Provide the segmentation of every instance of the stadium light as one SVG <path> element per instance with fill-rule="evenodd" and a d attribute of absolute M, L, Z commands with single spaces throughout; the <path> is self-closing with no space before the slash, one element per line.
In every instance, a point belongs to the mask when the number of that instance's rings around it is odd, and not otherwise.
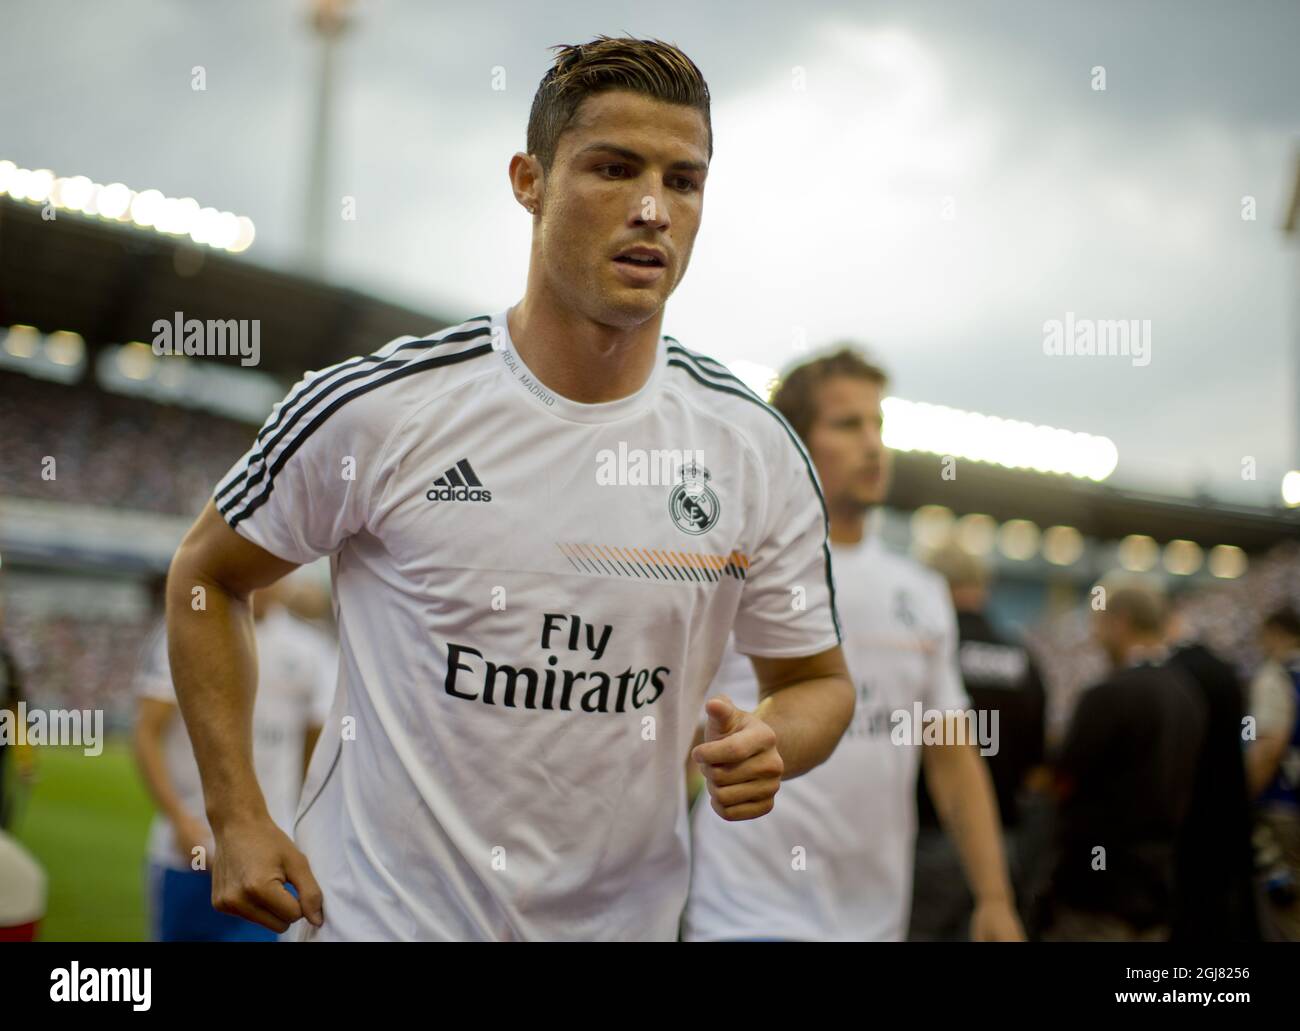
<path fill-rule="evenodd" d="M 1300 506 L 1300 470 L 1291 470 L 1284 475 L 1281 485 L 1281 491 L 1284 503 L 1289 507 L 1295 507 Z"/>
<path fill-rule="evenodd" d="M 937 548 L 947 543 L 951 536 L 955 520 L 953 512 L 945 506 L 934 504 L 919 506 L 913 513 L 910 522 L 911 536 L 923 548 Z"/>
<path fill-rule="evenodd" d="M 45 340 L 45 356 L 56 365 L 65 366 L 76 366 L 82 362 L 85 352 L 84 340 L 79 333 L 60 329 L 48 335 Z"/>
<path fill-rule="evenodd" d="M 1118 450 L 1110 438 L 892 397 L 883 399 L 884 443 L 893 450 L 926 452 L 1044 473 L 1056 473 L 1100 482 L 1110 476 L 1118 464 Z M 744 359 L 737 359 L 726 362 L 731 372 L 762 397 L 769 400 L 778 375 L 772 367 Z"/>
<path fill-rule="evenodd" d="M 1164 568 L 1171 574 L 1184 576 L 1192 574 L 1199 570 L 1203 562 L 1203 552 L 1199 545 L 1189 540 L 1176 539 L 1168 542 L 1165 546 L 1162 557 Z"/>
<path fill-rule="evenodd" d="M 1118 450 L 1109 438 L 892 397 L 884 399 L 884 443 L 893 450 L 924 452 L 1045 473 L 1057 473 L 1100 482 L 1112 474 L 1118 463 Z"/>
<path fill-rule="evenodd" d="M 1214 577 L 1225 579 L 1231 579 L 1239 577 L 1247 570 L 1247 556 L 1241 548 L 1231 545 L 1218 545 L 1210 550 L 1208 558 L 1208 569 Z"/>
<path fill-rule="evenodd" d="M 997 533 L 997 522 L 991 516 L 981 513 L 970 513 L 957 520 L 954 533 L 957 545 L 969 554 L 976 556 L 986 556 L 993 550 Z"/>
<path fill-rule="evenodd" d="M 1070 566 L 1081 557 L 1084 549 L 1083 537 L 1075 527 L 1064 525 L 1051 526 L 1043 533 L 1042 550 L 1045 559 L 1054 565 L 1063 566 Z"/>
<path fill-rule="evenodd" d="M 1039 528 L 1034 522 L 1024 519 L 1011 519 L 1001 525 L 998 531 L 998 546 L 1003 555 L 1015 561 L 1027 561 L 1037 553 L 1041 537 Z"/>
<path fill-rule="evenodd" d="M 11 325 L 5 335 L 4 349 L 7 353 L 16 358 L 32 358 L 36 353 L 40 338 L 40 333 L 35 327 L 24 324 Z"/>
<path fill-rule="evenodd" d="M 1130 572 L 1147 572 L 1154 568 L 1159 558 L 1159 547 L 1152 537 L 1140 534 L 1130 534 L 1120 541 L 1118 547 L 1118 556 L 1121 567 Z"/>
<path fill-rule="evenodd" d="M 3 160 L 0 164 L 0 196 L 7 195 L 16 201 L 37 205 L 52 204 L 55 209 L 74 212 L 112 222 L 125 223 L 174 237 L 188 236 L 196 243 L 232 253 L 240 253 L 250 247 L 256 235 L 254 223 L 248 217 L 199 205 L 193 198 L 169 198 L 154 188 L 138 192 L 119 182 L 101 186 L 84 176 L 60 177 L 50 170 L 21 168 L 11 161 Z"/>

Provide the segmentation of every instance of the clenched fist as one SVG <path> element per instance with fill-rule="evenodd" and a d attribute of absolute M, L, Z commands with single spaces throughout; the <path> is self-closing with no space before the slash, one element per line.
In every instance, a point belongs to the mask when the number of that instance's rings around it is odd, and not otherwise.
<path fill-rule="evenodd" d="M 775 731 L 755 714 L 737 708 L 727 696 L 719 696 L 709 700 L 704 707 L 708 718 L 704 742 L 693 749 L 692 758 L 700 767 L 706 781 L 713 809 L 725 820 L 737 821 L 757 818 L 771 812 L 784 769 L 784 764 L 778 751 Z"/>

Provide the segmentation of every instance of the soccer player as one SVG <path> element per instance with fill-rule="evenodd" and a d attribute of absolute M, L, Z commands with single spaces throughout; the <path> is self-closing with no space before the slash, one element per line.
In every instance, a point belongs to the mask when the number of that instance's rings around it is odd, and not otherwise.
<path fill-rule="evenodd" d="M 148 842 L 150 913 L 153 939 L 161 941 L 272 941 L 277 937 L 270 929 L 212 908 L 212 881 L 208 866 L 213 836 L 204 815 L 202 788 L 191 745 L 177 711 L 177 700 L 168 666 L 165 635 L 161 628 L 147 646 L 135 681 L 138 701 L 134 741 L 137 764 L 157 807 Z M 281 583 L 253 595 L 252 606 L 259 664 L 256 700 L 252 715 L 253 764 L 270 814 L 278 827 L 290 828 L 307 764 L 331 702 L 336 677 L 337 653 L 324 635 L 290 615 L 278 596 Z"/>
<path fill-rule="evenodd" d="M 661 335 L 664 304 L 685 273 L 700 220 L 712 145 L 707 86 L 695 64 L 664 42 L 604 38 L 559 49 L 532 102 L 526 150 L 509 161 L 513 197 L 531 214 L 532 244 L 525 296 L 515 306 L 307 375 L 276 408 L 248 453 L 228 474 L 174 558 L 169 589 L 171 656 L 216 839 L 215 904 L 279 931 L 304 915 L 303 939 L 675 939 L 689 881 L 689 846 L 681 763 L 730 632 L 756 657 L 764 700 L 756 713 L 710 699 L 716 732 L 700 748 L 715 802 L 731 821 L 766 815 L 780 784 L 828 757 L 850 719 L 854 698 L 839 646 L 824 506 L 809 459 L 783 420 L 721 365 Z M 322 555 L 330 555 L 342 659 L 336 702 L 311 767 L 292 841 L 269 819 L 247 755 L 254 658 L 244 600 L 249 592 Z M 202 587 L 208 607 L 195 612 L 189 598 Z"/>
<path fill-rule="evenodd" d="M 997 750 L 985 758 L 997 801 L 1003 839 L 1020 913 L 1024 914 L 1036 883 L 1043 835 L 1037 810 L 1047 805 L 1047 795 L 1029 786 L 1051 776 L 1044 764 L 1046 691 L 1034 659 L 1023 645 L 1006 637 L 989 618 L 990 570 L 981 560 L 953 542 L 928 557 L 928 565 L 945 578 L 956 611 L 959 673 L 976 711 L 999 712 Z M 963 940 L 967 934 L 974 904 L 961 873 L 960 859 L 951 837 L 943 830 L 923 779 L 918 777 L 918 823 L 912 909 L 908 936 L 910 940 Z"/>
<path fill-rule="evenodd" d="M 881 437 L 884 373 L 849 348 L 802 364 L 786 377 L 772 400 L 808 446 L 827 497 L 846 653 L 857 684 L 858 702 L 851 726 L 833 756 L 816 770 L 784 787 L 773 814 L 753 824 L 730 825 L 718 819 L 715 808 L 697 804 L 692 815 L 694 853 L 691 892 L 683 930 L 687 940 L 764 939 L 827 940 L 901 940 L 906 934 L 911 898 L 918 762 L 924 766 L 928 787 L 945 829 L 955 838 L 975 903 L 969 931 L 976 940 L 1018 940 L 1024 937 L 1013 904 L 990 777 L 974 743 L 957 741 L 958 718 L 934 719 L 932 729 L 908 728 L 917 708 L 953 713 L 970 708 L 956 665 L 956 622 L 947 587 L 937 574 L 886 549 L 867 525 L 867 517 L 887 496 L 890 462 Z M 737 637 L 713 686 L 744 708 L 758 690 L 743 658 L 749 643 Z"/>

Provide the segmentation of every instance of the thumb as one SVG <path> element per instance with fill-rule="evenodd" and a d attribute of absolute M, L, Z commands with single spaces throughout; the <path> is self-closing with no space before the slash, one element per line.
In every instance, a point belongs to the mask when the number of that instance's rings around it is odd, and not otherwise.
<path fill-rule="evenodd" d="M 296 891 L 303 914 L 313 926 L 320 927 L 323 921 L 323 895 L 306 858 L 301 852 L 294 848 L 284 858 L 284 869 L 288 879 Z"/>
<path fill-rule="evenodd" d="M 705 740 L 712 741 L 728 735 L 734 731 L 743 714 L 726 695 L 720 695 L 706 701 L 705 709 L 708 719 Z"/>

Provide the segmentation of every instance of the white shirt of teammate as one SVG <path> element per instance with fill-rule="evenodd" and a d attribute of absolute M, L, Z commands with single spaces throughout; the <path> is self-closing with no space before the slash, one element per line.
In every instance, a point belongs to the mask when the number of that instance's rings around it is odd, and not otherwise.
<path fill-rule="evenodd" d="M 326 635 L 296 618 L 281 606 L 275 606 L 254 624 L 259 673 L 254 712 L 254 768 L 273 820 L 289 833 L 302 785 L 305 734 L 309 726 L 322 727 L 329 709 L 337 677 L 337 649 Z M 198 768 L 186 728 L 179 714 L 165 726 L 162 748 L 166 771 L 173 787 L 186 810 L 206 825 L 205 807 Z M 136 694 L 177 705 L 177 700 L 170 672 L 164 628 L 160 626 L 146 647 L 135 681 Z M 191 869 L 190 858 L 179 854 L 172 825 L 165 816 L 157 812 L 151 825 L 147 854 L 151 863 L 175 869 Z"/>
<path fill-rule="evenodd" d="M 305 787 L 294 836 L 324 894 L 324 925 L 298 924 L 308 940 L 675 939 L 689 880 L 689 846 L 682 763 L 729 632 L 758 653 L 780 658 L 816 654 L 837 645 L 825 515 L 811 463 L 784 420 L 719 364 L 662 337 L 649 380 L 632 396 L 584 405 L 546 391 L 513 348 L 504 311 L 466 321 L 426 339 L 408 338 L 306 377 L 274 411 L 254 446 L 215 490 L 215 505 L 234 530 L 281 558 L 301 564 L 330 554 L 341 649 L 340 687 Z M 666 471 L 656 451 L 692 459 Z M 803 588 L 806 607 L 791 604 L 795 586 Z"/>
<path fill-rule="evenodd" d="M 970 705 L 958 669 L 956 619 L 944 580 L 915 561 L 888 551 L 871 532 L 858 545 L 833 545 L 838 607 L 844 634 L 843 650 L 858 693 L 854 719 L 829 760 L 806 774 L 781 784 L 772 813 L 751 822 L 725 822 L 714 812 L 703 792 L 692 809 L 693 857 L 691 892 L 682 932 L 687 940 L 782 938 L 802 940 L 901 940 L 905 935 L 911 900 L 919 746 L 892 743 L 893 714 L 903 711 L 911 722 L 917 700 L 927 709 L 967 709 Z M 709 693 L 727 693 L 739 707 L 752 710 L 758 704 L 758 688 L 749 661 L 732 646 Z"/>

